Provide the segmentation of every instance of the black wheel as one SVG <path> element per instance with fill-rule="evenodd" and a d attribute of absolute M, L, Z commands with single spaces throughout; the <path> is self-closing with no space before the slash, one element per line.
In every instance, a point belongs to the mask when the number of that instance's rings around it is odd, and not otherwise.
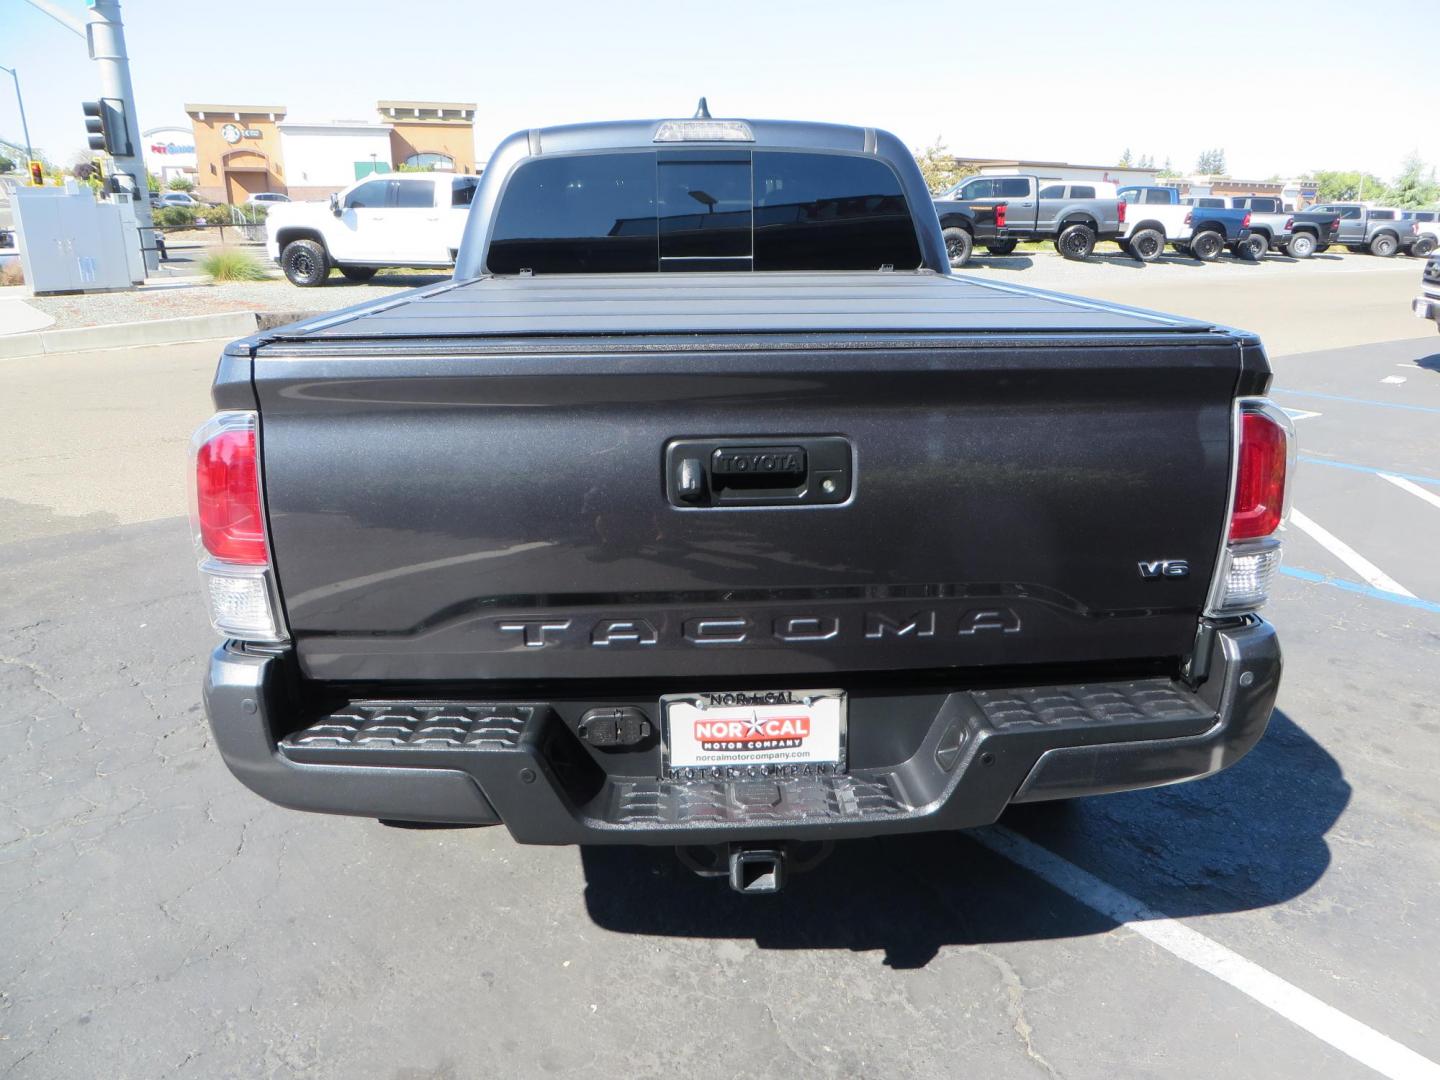
<path fill-rule="evenodd" d="M 1163 253 L 1166 241 L 1164 234 L 1158 229 L 1146 228 L 1137 231 L 1130 238 L 1128 244 L 1129 253 L 1135 258 L 1143 262 L 1153 262 Z"/>
<path fill-rule="evenodd" d="M 1238 246 L 1236 254 L 1247 261 L 1260 262 L 1269 249 L 1269 240 L 1263 234 L 1251 233 L 1249 237 Z"/>
<path fill-rule="evenodd" d="M 1224 242 L 1222 237 L 1219 233 L 1211 231 L 1205 231 L 1192 236 L 1189 247 L 1192 255 L 1198 260 L 1207 262 L 1216 260 L 1224 249 Z"/>
<path fill-rule="evenodd" d="M 1015 249 L 1017 245 L 1017 240 L 1013 239 L 1000 240 L 992 241 L 985 244 L 986 249 L 990 254 L 998 256 L 1005 256 L 1011 254 Z"/>
<path fill-rule="evenodd" d="M 967 230 L 957 227 L 950 227 L 943 230 L 943 236 L 951 268 L 959 268 L 967 265 L 973 250 L 973 237 Z"/>
<path fill-rule="evenodd" d="M 290 242 L 284 248 L 281 258 L 281 267 L 287 279 L 293 284 L 300 287 L 313 287 L 322 285 L 328 277 L 331 266 L 329 255 L 322 243 L 312 240 L 304 239 Z"/>
<path fill-rule="evenodd" d="M 1286 250 L 1291 257 L 1298 259 L 1307 259 L 1317 250 L 1316 239 L 1311 233 L 1300 232 L 1292 234 L 1288 242 Z"/>
<path fill-rule="evenodd" d="M 1088 259 L 1092 253 L 1096 239 L 1095 231 L 1085 224 L 1073 224 L 1064 228 L 1055 241 L 1056 250 L 1066 259 L 1080 261 Z"/>
<path fill-rule="evenodd" d="M 342 266 L 338 268 L 347 280 L 354 282 L 366 282 L 375 276 L 378 268 L 372 267 Z"/>
<path fill-rule="evenodd" d="M 1437 247 L 1437 237 L 1433 234 L 1425 233 L 1420 235 L 1412 246 L 1410 252 L 1412 256 L 1424 258 L 1429 256 Z"/>
<path fill-rule="evenodd" d="M 1399 249 L 1399 239 L 1392 233 L 1381 233 L 1370 240 L 1369 251 L 1372 255 L 1387 258 L 1394 256 Z"/>

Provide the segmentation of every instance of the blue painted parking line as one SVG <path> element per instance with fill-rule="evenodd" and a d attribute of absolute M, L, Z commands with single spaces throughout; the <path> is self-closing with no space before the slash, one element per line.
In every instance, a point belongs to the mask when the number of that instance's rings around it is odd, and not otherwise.
<path fill-rule="evenodd" d="M 1316 392 L 1299 391 L 1286 388 L 1272 388 L 1271 393 L 1276 394 L 1313 398 L 1395 409 L 1433 414 L 1440 414 L 1440 407 L 1436 407 L 1360 398 Z"/>
<path fill-rule="evenodd" d="M 1281 574 L 1311 583 L 1322 584 L 1360 595 L 1418 609 L 1440 615 L 1440 603 L 1390 592 L 1359 583 L 1333 577 L 1315 572 L 1294 567 L 1283 566 L 1279 569 Z"/>
<path fill-rule="evenodd" d="M 1301 463 L 1318 465 L 1360 472 L 1374 475 L 1395 476 L 1417 483 L 1440 485 L 1440 478 L 1411 474 L 1354 463 L 1338 461 L 1302 455 L 1296 459 Z"/>

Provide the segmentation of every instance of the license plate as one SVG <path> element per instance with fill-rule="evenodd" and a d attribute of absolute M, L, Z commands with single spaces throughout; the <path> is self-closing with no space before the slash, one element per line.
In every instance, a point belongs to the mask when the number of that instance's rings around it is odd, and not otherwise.
<path fill-rule="evenodd" d="M 696 780 L 761 776 L 801 776 L 842 772 L 845 766 L 846 694 L 839 690 L 747 691 L 668 695 L 661 698 L 664 724 L 664 776 L 675 779 Z"/>

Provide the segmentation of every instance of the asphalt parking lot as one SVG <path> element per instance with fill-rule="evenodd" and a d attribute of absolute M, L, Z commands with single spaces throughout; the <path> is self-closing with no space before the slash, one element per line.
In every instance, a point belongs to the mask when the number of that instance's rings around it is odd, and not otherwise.
<path fill-rule="evenodd" d="M 209 411 L 207 385 L 220 342 L 0 361 L 0 951 L 0 1077 L 392 1077 L 396 1080 L 535 1075 L 1076 1078 L 1440 1076 L 1440 610 L 1440 334 L 1408 315 L 1421 264 L 1352 257 L 1297 266 L 1125 268 L 1109 260 L 1078 266 L 1036 256 L 1020 275 L 1003 260 L 980 260 L 975 273 L 1217 319 L 1261 331 L 1277 371 L 1275 398 L 1296 417 L 1301 459 L 1283 574 L 1269 610 L 1285 648 L 1287 671 L 1269 734 L 1240 765 L 1201 783 L 1016 813 L 988 831 L 850 843 L 775 899 L 745 899 L 681 870 L 667 851 L 518 848 L 502 830 L 396 830 L 367 821 L 298 815 L 266 804 L 234 782 L 210 745 L 198 695 L 210 634 L 200 609 L 185 512 L 184 442 Z"/>

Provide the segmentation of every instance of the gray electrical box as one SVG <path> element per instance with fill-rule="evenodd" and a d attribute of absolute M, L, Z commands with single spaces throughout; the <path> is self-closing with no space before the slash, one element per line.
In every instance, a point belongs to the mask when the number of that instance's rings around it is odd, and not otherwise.
<path fill-rule="evenodd" d="M 127 289 L 143 280 L 143 262 L 130 258 L 129 249 L 140 247 L 132 207 L 97 201 L 91 190 L 66 187 L 15 188 L 12 206 L 16 236 L 26 280 L 35 294 L 100 291 Z M 137 264 L 142 276 L 134 276 Z"/>

